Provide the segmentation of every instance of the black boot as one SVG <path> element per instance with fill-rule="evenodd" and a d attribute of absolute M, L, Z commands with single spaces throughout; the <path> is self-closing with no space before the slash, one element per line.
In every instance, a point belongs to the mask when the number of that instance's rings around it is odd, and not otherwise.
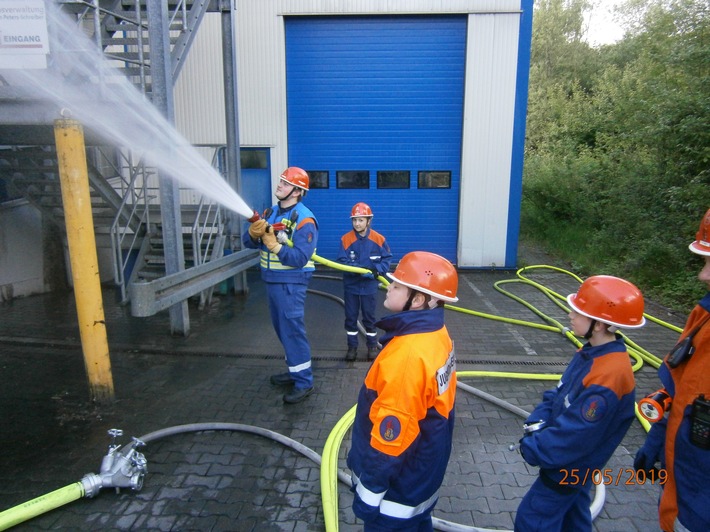
<path fill-rule="evenodd" d="M 271 375 L 270 379 L 270 383 L 273 385 L 282 386 L 289 385 L 293 384 L 293 380 L 289 372 L 279 373 L 280 374 Z"/>
<path fill-rule="evenodd" d="M 373 347 L 368 346 L 367 351 L 367 359 L 369 360 L 373 360 L 377 357 L 378 351 L 378 350 L 377 346 L 371 346 Z"/>
<path fill-rule="evenodd" d="M 302 401 L 312 394 L 314 390 L 313 386 L 305 389 L 295 389 L 288 393 L 283 395 L 283 399 L 284 403 L 290 404 L 294 404 L 298 403 Z"/>
<path fill-rule="evenodd" d="M 346 361 L 352 361 L 356 360 L 357 356 L 357 347 L 348 347 L 348 349 L 345 358 Z"/>

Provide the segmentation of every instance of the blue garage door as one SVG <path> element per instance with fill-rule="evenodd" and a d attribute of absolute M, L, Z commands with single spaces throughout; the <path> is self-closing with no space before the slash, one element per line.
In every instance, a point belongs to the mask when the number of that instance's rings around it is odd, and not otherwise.
<path fill-rule="evenodd" d="M 374 213 L 373 227 L 387 237 L 396 260 L 412 250 L 426 250 L 441 254 L 455 263 L 458 223 L 466 29 L 466 16 L 427 16 L 357 17 L 290 17 L 286 22 L 286 47 L 289 165 L 300 166 L 313 174 L 315 185 L 304 202 L 317 214 L 321 229 L 317 254 L 333 260 L 339 248 L 340 235 L 351 229 L 349 217 L 351 207 L 360 200 L 369 203 Z"/>

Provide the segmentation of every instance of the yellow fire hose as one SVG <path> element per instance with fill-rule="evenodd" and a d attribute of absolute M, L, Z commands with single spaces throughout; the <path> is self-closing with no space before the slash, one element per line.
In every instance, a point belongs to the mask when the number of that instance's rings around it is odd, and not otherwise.
<path fill-rule="evenodd" d="M 338 422 L 326 440 L 321 467 L 321 480 L 322 500 L 326 530 L 330 532 L 338 532 L 338 510 L 337 479 L 339 450 L 345 435 L 354 421 L 356 406 L 353 406 Z M 552 325 L 546 325 L 487 314 L 446 304 L 447 309 L 479 317 L 561 333 L 579 348 L 583 345 L 569 329 L 550 317 L 545 315 L 527 302 L 500 287 L 507 283 L 520 282 L 528 284 L 540 290 L 565 311 L 570 312 L 560 301 L 567 301 L 564 297 L 536 282 L 526 278 L 523 274 L 526 270 L 543 268 L 569 275 L 582 284 L 582 279 L 572 273 L 557 267 L 540 265 L 523 268 L 517 271 L 518 280 L 505 280 L 494 283 L 496 289 L 524 305 Z M 458 371 L 457 377 L 481 377 L 550 380 L 555 381 L 561 378 L 561 374 L 543 374 L 488 371 Z M 642 348 L 622 334 L 630 356 L 636 361 L 632 367 L 634 372 L 640 369 L 645 361 L 657 368 L 662 360 Z M 368 273 L 366 269 L 351 267 L 325 259 L 313 254 L 313 260 L 332 268 L 358 273 Z M 643 314 L 650 320 L 677 332 L 681 329 L 648 315 Z M 650 423 L 640 415 L 637 403 L 634 412 L 646 431 L 650 430 Z M 377 277 L 385 287 L 389 282 L 381 276 Z"/>
<path fill-rule="evenodd" d="M 83 484 L 79 481 L 9 509 L 0 513 L 0 531 L 3 531 L 18 524 L 79 499 L 83 497 L 85 492 Z"/>
<path fill-rule="evenodd" d="M 326 531 L 338 531 L 338 480 L 351 484 L 350 476 L 338 471 L 338 460 L 340 445 L 355 419 L 356 404 L 336 424 L 326 440 L 320 465 L 322 500 Z M 549 324 L 548 325 L 489 314 L 446 304 L 445 308 L 470 315 L 516 325 L 521 325 L 562 334 L 578 347 L 583 346 L 570 330 L 512 293 L 501 288 L 503 284 L 518 282 L 527 284 L 540 290 L 565 311 L 570 312 L 560 301 L 565 301 L 564 297 L 536 282 L 525 277 L 523 273 L 529 270 L 543 268 L 569 275 L 581 283 L 581 279 L 568 271 L 551 266 L 540 265 L 527 267 L 516 271 L 519 279 L 498 281 L 494 285 L 497 290 L 521 303 Z M 9 509 L 0 513 L 0 532 L 20 523 L 86 496 L 87 490 L 83 482 L 79 481 Z M 508 378 L 516 379 L 559 380 L 562 375 L 491 371 L 461 371 L 456 373 L 461 378 L 472 377 Z M 658 368 L 662 361 L 624 336 L 630 356 L 636 360 L 632 368 L 636 371 L 646 362 Z M 311 257 L 316 262 L 337 270 L 363 274 L 370 271 L 363 268 L 349 266 L 326 259 L 315 254 Z M 446 530 L 482 530 L 469 527 L 458 527 L 435 518 L 437 527 Z M 644 314 L 649 320 L 680 333 L 682 329 L 651 316 Z M 644 419 L 636 407 L 635 414 L 647 432 L 651 424 Z M 384 276 L 378 276 L 381 285 L 385 287 L 390 283 Z M 465 390 L 471 388 L 460 383 Z"/>

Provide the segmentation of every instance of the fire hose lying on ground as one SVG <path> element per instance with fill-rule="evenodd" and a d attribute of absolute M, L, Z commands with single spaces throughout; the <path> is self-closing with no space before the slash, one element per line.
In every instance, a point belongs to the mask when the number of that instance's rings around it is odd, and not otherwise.
<path fill-rule="evenodd" d="M 147 469 L 147 460 L 139 449 L 151 441 L 177 434 L 213 431 L 235 431 L 255 434 L 278 442 L 302 454 L 320 466 L 321 491 L 326 531 L 338 531 L 337 481 L 352 485 L 351 477 L 338 469 L 338 452 L 343 439 L 354 419 L 356 409 L 354 405 L 334 427 L 326 441 L 323 458 L 314 451 L 294 440 L 270 430 L 248 425 L 232 423 L 200 423 L 174 426 L 156 431 L 137 438 L 123 448 L 115 440 L 124 433 L 119 429 L 108 430 L 111 441 L 98 473 L 87 474 L 81 480 L 0 513 L 0 532 L 40 515 L 82 498 L 93 498 L 104 488 L 141 490 Z M 499 291 L 523 304 L 543 319 L 548 325 L 507 318 L 447 305 L 447 309 L 485 318 L 513 324 L 529 326 L 562 334 L 580 348 L 581 344 L 568 328 L 537 310 L 526 302 L 501 288 L 505 283 L 522 282 L 534 286 L 563 308 L 564 297 L 523 276 L 524 271 L 540 268 L 552 269 L 572 276 L 581 283 L 581 279 L 567 271 L 549 266 L 531 266 L 517 271 L 518 279 L 497 282 L 494 286 Z M 527 379 L 559 380 L 560 375 L 485 371 L 459 371 L 458 377 L 497 377 Z M 526 419 L 529 412 L 459 381 L 459 388 L 508 410 Z M 637 370 L 646 362 L 657 368 L 662 361 L 624 336 L 630 356 L 636 360 L 633 369 Z M 481 531 L 489 530 L 449 522 L 433 517 L 434 529 L 448 531 Z M 598 482 L 590 509 L 593 519 L 601 512 L 605 498 L 605 487 L 603 482 Z M 365 269 L 343 265 L 314 255 L 315 261 L 335 269 L 366 274 Z M 637 417 L 647 431 L 651 428 L 647 418 L 637 407 Z M 647 315 L 648 319 L 678 332 L 679 328 Z M 389 282 L 380 275 L 379 281 L 386 286 Z"/>

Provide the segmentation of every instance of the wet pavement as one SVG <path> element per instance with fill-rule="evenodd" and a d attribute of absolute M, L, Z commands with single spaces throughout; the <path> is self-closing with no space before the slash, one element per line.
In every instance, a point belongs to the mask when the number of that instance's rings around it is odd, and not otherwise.
<path fill-rule="evenodd" d="M 86 473 L 97 473 L 110 441 L 108 429 L 122 428 L 121 444 L 161 429 L 196 423 L 222 423 L 267 429 L 292 440 L 320 455 L 333 428 L 355 402 L 367 368 L 363 339 L 357 362 L 345 362 L 346 341 L 343 329 L 342 288 L 338 272 L 323 268 L 312 281 L 306 307 L 306 323 L 312 347 L 316 392 L 303 403 L 289 406 L 282 401 L 283 390 L 269 384 L 269 374 L 284 371 L 283 351 L 270 325 L 264 287 L 255 271 L 249 270 L 249 296 L 218 293 L 206 310 L 190 304 L 191 334 L 186 338 L 170 336 L 167 311 L 149 318 L 132 318 L 129 308 L 117 304 L 113 289 L 104 288 L 104 305 L 116 400 L 111 406 L 91 405 L 72 293 L 33 296 L 0 304 L 0 415 L 4 425 L 0 433 L 0 512 L 80 480 Z M 149 467 L 141 491 L 103 489 L 95 498 L 77 500 L 17 526 L 16 530 L 104 530 L 325 531 L 319 464 L 271 437 L 240 430 L 180 432 L 150 442 L 142 449 Z M 458 390 L 454 448 L 434 516 L 451 523 L 495 530 L 512 530 L 516 508 L 537 472 L 507 447 L 520 438 L 522 418 L 466 389 Z M 527 322 L 515 324 L 461 312 L 447 311 L 447 325 L 456 345 L 459 370 L 538 373 L 561 373 L 576 348 L 561 335 L 529 325 L 545 323 L 528 308 L 497 290 L 493 283 L 515 279 L 515 271 L 460 271 L 459 308 Z M 607 466 L 611 475 L 603 507 L 594 524 L 596 531 L 657 531 L 656 503 L 660 487 L 631 479 L 633 456 L 645 437 L 640 424 L 635 423 Z M 554 381 L 462 376 L 459 381 L 529 411 Z M 674 343 L 678 334 L 655 323 L 627 335 L 650 353 L 661 357 Z M 567 326 L 564 311 L 531 285 L 515 282 L 499 285 Z M 562 295 L 575 291 L 579 284 L 571 277 L 548 269 L 534 269 L 528 276 Z M 352 497 L 346 484 L 337 484 L 339 530 L 352 531 L 363 528 L 351 512 Z M 654 367 L 645 364 L 637 373 L 637 399 L 659 387 Z M 679 327 L 685 319 L 649 302 L 647 312 Z M 344 470 L 350 436 L 348 431 L 339 450 L 339 467 Z"/>

